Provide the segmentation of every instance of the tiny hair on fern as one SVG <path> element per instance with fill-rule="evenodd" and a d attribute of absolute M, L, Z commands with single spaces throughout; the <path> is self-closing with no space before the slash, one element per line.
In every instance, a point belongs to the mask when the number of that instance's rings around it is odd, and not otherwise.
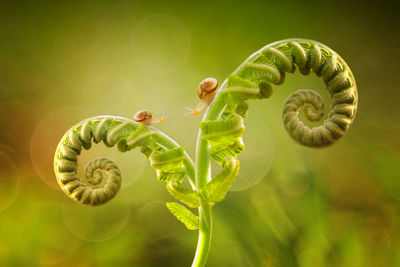
<path fill-rule="evenodd" d="M 237 157 L 245 148 L 243 137 L 249 104 L 249 100 L 270 98 L 274 87 L 284 83 L 286 73 L 294 73 L 297 68 L 302 75 L 307 75 L 312 72 L 323 80 L 332 102 L 327 118 L 318 126 L 310 128 L 300 120 L 299 113 L 303 108 L 306 119 L 315 122 L 320 121 L 324 116 L 325 106 L 321 96 L 317 92 L 305 89 L 296 91 L 288 96 L 284 103 L 282 114 L 283 125 L 290 137 L 300 144 L 312 148 L 323 148 L 334 144 L 348 131 L 356 116 L 358 97 L 355 79 L 349 67 L 339 55 L 327 46 L 313 40 L 297 39 L 288 39 L 269 44 L 254 53 L 229 75 L 219 88 L 217 80 L 213 78 L 207 78 L 200 83 L 197 92 L 201 102 L 190 113 L 196 115 L 206 110 L 199 128 L 196 149 L 196 161 L 194 162 L 179 144 L 163 133 L 150 126 L 162 122 L 164 118 L 154 119 L 149 111 L 143 110 L 136 113 L 133 120 L 116 116 L 101 116 L 90 118 L 78 123 L 65 133 L 58 145 L 55 153 L 54 166 L 57 182 L 68 197 L 82 204 L 93 206 L 105 204 L 120 191 L 122 175 L 120 170 L 114 162 L 105 158 L 95 158 L 88 163 L 83 177 L 78 176 L 78 158 L 82 151 L 90 149 L 92 145 L 102 142 L 108 147 L 116 146 L 121 153 L 139 148 L 154 170 L 159 181 L 166 183 L 167 190 L 178 202 L 166 202 L 169 211 L 190 230 L 199 230 L 199 237 L 192 267 L 202 267 L 206 265 L 212 236 L 212 206 L 216 203 L 223 201 L 238 175 L 240 163 Z M 211 178 L 211 159 L 222 167 L 222 172 Z M 188 179 L 190 187 L 184 187 L 184 178 Z M 189 208 L 198 210 L 196 215 Z"/>

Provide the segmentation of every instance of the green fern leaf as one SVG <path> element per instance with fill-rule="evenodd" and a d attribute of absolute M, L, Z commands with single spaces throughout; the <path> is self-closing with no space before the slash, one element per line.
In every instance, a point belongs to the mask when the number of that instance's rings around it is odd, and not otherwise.
<path fill-rule="evenodd" d="M 239 160 L 235 158 L 231 158 L 231 160 L 227 162 L 223 171 L 218 175 L 212 179 L 200 193 L 201 197 L 208 203 L 215 203 L 223 201 L 227 193 L 234 182 L 237 176 L 239 169 Z"/>
<path fill-rule="evenodd" d="M 228 158 L 236 156 L 244 150 L 244 145 L 241 137 L 242 137 L 245 128 L 242 116 L 236 113 L 232 113 L 226 120 L 208 121 L 202 122 L 200 126 L 204 137 L 210 145 L 210 149 L 209 153 L 219 164 L 223 165 L 225 161 L 225 158 Z"/>
<path fill-rule="evenodd" d="M 185 158 L 184 151 L 182 147 L 178 147 L 167 151 L 155 151 L 151 154 L 149 158 L 151 162 L 151 166 L 157 171 L 157 176 L 160 181 L 168 182 L 174 180 L 181 183 L 186 173 L 183 167 L 183 161 Z"/>
<path fill-rule="evenodd" d="M 166 205 L 170 212 L 190 230 L 195 230 L 199 229 L 199 220 L 198 216 L 195 215 L 189 210 L 183 206 L 175 202 L 167 202 Z"/>
<path fill-rule="evenodd" d="M 171 195 L 180 201 L 192 208 L 196 208 L 199 207 L 199 200 L 196 191 L 193 190 L 189 188 L 185 188 L 181 187 L 178 183 L 172 181 L 167 184 L 167 189 Z"/>

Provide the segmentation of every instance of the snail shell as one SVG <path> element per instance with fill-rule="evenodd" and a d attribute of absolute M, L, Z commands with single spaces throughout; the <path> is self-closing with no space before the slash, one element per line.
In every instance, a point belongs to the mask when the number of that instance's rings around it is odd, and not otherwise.
<path fill-rule="evenodd" d="M 134 115 L 134 120 L 137 122 L 147 125 L 151 125 L 161 123 L 165 120 L 162 118 L 156 119 L 152 117 L 152 115 L 149 111 L 145 110 L 141 110 Z"/>
<path fill-rule="evenodd" d="M 136 122 L 140 122 L 145 123 L 143 122 L 148 121 L 152 119 L 152 115 L 149 111 L 145 110 L 140 110 L 142 111 L 138 111 L 134 116 L 134 119 Z"/>
<path fill-rule="evenodd" d="M 200 99 L 203 99 L 211 95 L 212 94 L 214 94 L 218 86 L 218 81 L 214 78 L 206 78 L 199 84 L 198 91 L 198 95 Z"/>

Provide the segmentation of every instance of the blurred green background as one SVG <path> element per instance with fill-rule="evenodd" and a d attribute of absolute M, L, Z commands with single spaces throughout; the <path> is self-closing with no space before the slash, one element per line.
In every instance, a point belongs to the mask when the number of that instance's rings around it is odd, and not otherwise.
<path fill-rule="evenodd" d="M 187 230 L 167 212 L 164 202 L 173 200 L 139 151 L 123 154 L 99 144 L 81 156 L 81 167 L 93 156 L 105 156 L 117 161 L 124 177 L 122 190 L 115 199 L 106 205 L 94 208 L 79 205 L 66 198 L 57 185 L 52 166 L 54 151 L 62 135 L 74 124 L 88 117 L 105 114 L 131 117 L 140 109 L 150 109 L 154 116 L 168 115 L 166 121 L 158 127 L 178 142 L 193 156 L 200 117 L 183 116 L 185 106 L 194 107 L 197 103 L 196 88 L 204 77 L 216 77 L 220 82 L 254 51 L 271 42 L 294 37 L 318 40 L 337 51 L 347 62 L 355 75 L 359 91 L 359 111 L 354 124 L 347 135 L 337 144 L 329 148 L 317 150 L 301 147 L 290 139 L 281 125 L 281 109 L 284 99 L 296 89 L 306 88 L 318 90 L 330 104 L 322 82 L 315 76 L 287 75 L 285 84 L 275 88 L 274 96 L 267 100 L 251 102 L 245 137 L 246 150 L 241 156 L 241 172 L 226 200 L 214 207 L 214 233 L 208 266 L 400 266 L 400 141 L 400 56 L 397 9 L 388 2 L 384 4 L 350 3 L 346 1 L 192 1 L 110 1 L 0 1 L 0 266 L 190 266 L 197 241 L 197 232 Z"/>

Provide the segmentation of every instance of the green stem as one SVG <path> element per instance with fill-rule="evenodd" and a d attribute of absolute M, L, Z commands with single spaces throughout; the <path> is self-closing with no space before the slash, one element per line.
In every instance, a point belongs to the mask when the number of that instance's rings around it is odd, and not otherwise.
<path fill-rule="evenodd" d="M 212 228 L 212 220 L 211 205 L 203 203 L 200 199 L 200 207 L 198 208 L 199 216 L 199 222 L 200 224 L 198 242 L 195 257 L 193 262 L 192 267 L 204 267 L 206 263 L 211 242 Z M 210 162 L 208 154 L 208 144 L 206 140 L 202 140 L 200 130 L 198 137 L 197 143 L 196 160 L 196 187 L 198 191 L 199 191 L 205 187 L 210 178 Z"/>
<path fill-rule="evenodd" d="M 192 266 L 193 267 L 204 267 L 206 263 L 211 244 L 212 230 L 212 208 L 210 204 L 203 203 L 200 199 L 200 207 L 198 208 L 199 214 L 199 221 L 200 223 L 199 234 L 196 252 Z M 198 136 L 196 150 L 196 189 L 199 191 L 205 187 L 211 178 L 210 159 L 208 152 L 208 142 L 202 138 L 202 133 L 200 129 Z M 213 120 L 218 118 L 225 105 L 223 101 L 223 97 L 218 97 L 218 92 L 215 99 L 207 110 L 203 118 L 203 121 L 208 120 Z M 219 90 L 224 86 L 224 83 Z"/>
<path fill-rule="evenodd" d="M 211 204 L 206 204 L 199 207 L 199 213 L 200 225 L 198 242 L 195 257 L 193 262 L 192 267 L 204 267 L 206 263 L 211 243 L 212 231 L 212 219 Z"/>

